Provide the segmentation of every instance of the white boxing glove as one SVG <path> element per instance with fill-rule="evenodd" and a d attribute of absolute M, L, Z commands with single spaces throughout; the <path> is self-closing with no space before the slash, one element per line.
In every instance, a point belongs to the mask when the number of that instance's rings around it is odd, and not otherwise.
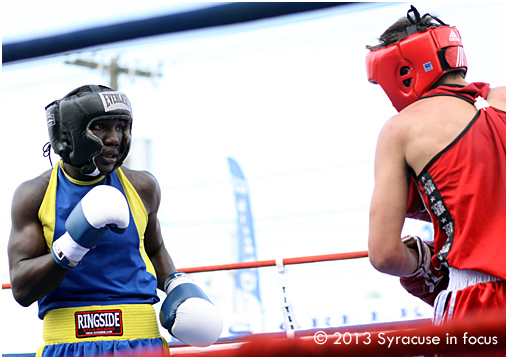
<path fill-rule="evenodd" d="M 75 267 L 87 252 L 96 246 L 99 241 L 106 233 L 108 229 L 117 233 L 121 233 L 125 232 L 129 224 L 130 213 L 127 201 L 122 193 L 115 187 L 104 185 L 100 185 L 91 189 L 81 200 L 75 207 L 69 215 L 65 223 L 66 232 L 53 243 L 51 250 L 53 257 L 58 264 L 67 269 Z"/>
<path fill-rule="evenodd" d="M 167 296 L 162 305 L 159 316 L 162 326 L 166 328 L 172 336 L 187 344 L 198 347 L 205 347 L 214 344 L 219 338 L 222 331 L 223 324 L 222 317 L 218 310 L 206 295 L 194 282 L 190 276 L 182 272 L 174 272 L 165 280 L 165 289 Z"/>

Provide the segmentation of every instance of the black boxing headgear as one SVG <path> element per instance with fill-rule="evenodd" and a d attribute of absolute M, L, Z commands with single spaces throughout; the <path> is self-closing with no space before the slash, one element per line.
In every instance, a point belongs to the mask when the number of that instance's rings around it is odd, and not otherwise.
<path fill-rule="evenodd" d="M 72 91 L 61 99 L 53 102 L 46 106 L 46 117 L 51 146 L 56 154 L 60 156 L 64 162 L 71 165 L 84 174 L 99 174 L 97 167 L 94 162 L 94 158 L 102 152 L 103 142 L 91 132 L 90 127 L 93 122 L 102 119 L 120 119 L 125 121 L 124 133 L 119 151 L 119 157 L 114 169 L 121 166 L 129 151 L 131 142 L 132 112 L 129 99 L 123 93 L 102 85 L 84 85 Z"/>

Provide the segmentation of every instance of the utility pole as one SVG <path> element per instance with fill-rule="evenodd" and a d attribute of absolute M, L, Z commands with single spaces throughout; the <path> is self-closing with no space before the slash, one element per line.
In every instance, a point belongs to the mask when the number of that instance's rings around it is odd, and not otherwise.
<path fill-rule="evenodd" d="M 143 70 L 137 69 L 133 69 L 126 67 L 122 67 L 118 65 L 119 56 L 111 59 L 111 62 L 106 64 L 97 62 L 92 60 L 85 60 L 79 59 L 72 61 L 65 61 L 66 64 L 69 64 L 87 67 L 93 69 L 97 69 L 109 72 L 110 78 L 110 82 L 109 86 L 114 89 L 118 91 L 118 78 L 120 74 L 126 74 L 132 76 L 138 76 L 150 78 L 161 77 L 163 75 L 159 72 L 154 72 Z"/>
<path fill-rule="evenodd" d="M 115 90 L 119 90 L 118 85 L 118 78 L 120 74 L 126 74 L 130 76 L 137 76 L 149 78 L 162 77 L 161 72 L 154 72 L 143 70 L 124 67 L 119 66 L 118 64 L 119 56 L 113 58 L 110 63 L 101 63 L 91 60 L 85 60 L 79 59 L 72 61 L 65 61 L 66 64 L 76 65 L 109 72 L 110 78 L 110 82 L 109 86 Z M 146 169 L 150 171 L 152 170 L 152 140 L 148 138 L 134 138 L 131 146 L 131 150 L 128 157 L 126 158 L 125 163 L 128 167 L 136 169 Z"/>

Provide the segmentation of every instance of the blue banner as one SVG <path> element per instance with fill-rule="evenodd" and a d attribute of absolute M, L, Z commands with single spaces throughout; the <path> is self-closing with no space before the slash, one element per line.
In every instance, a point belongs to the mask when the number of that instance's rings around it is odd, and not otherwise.
<path fill-rule="evenodd" d="M 235 160 L 228 158 L 228 161 L 233 182 L 237 214 L 238 252 L 238 262 L 257 261 L 257 255 L 250 205 L 248 189 L 243 173 Z M 260 298 L 258 268 L 236 270 L 235 284 L 238 289 L 245 293 L 249 293 L 257 299 L 260 304 Z"/>

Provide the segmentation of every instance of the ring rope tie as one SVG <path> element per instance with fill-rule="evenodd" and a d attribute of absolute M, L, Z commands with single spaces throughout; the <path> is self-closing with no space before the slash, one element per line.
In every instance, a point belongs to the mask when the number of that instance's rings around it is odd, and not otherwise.
<path fill-rule="evenodd" d="M 202 266 L 177 269 L 177 271 L 188 273 L 194 273 L 216 271 L 240 269 L 265 267 L 270 266 L 277 266 L 277 260 L 260 260 L 258 261 L 243 262 L 219 265 Z M 368 251 L 358 251 L 356 252 L 351 252 L 331 254 L 297 257 L 282 259 L 282 265 L 288 265 L 319 262 L 326 261 L 341 260 L 363 258 L 368 257 Z M 2 283 L 2 289 L 10 289 L 11 287 L 10 283 Z"/>
<path fill-rule="evenodd" d="M 295 330 L 298 329 L 298 322 L 297 322 L 290 295 L 288 294 L 289 288 L 288 271 L 284 264 L 284 260 L 280 258 L 276 260 L 276 264 L 277 270 L 279 274 L 279 283 L 281 287 L 281 308 L 284 320 L 284 323 L 287 337 L 291 339 L 295 337 Z"/>

